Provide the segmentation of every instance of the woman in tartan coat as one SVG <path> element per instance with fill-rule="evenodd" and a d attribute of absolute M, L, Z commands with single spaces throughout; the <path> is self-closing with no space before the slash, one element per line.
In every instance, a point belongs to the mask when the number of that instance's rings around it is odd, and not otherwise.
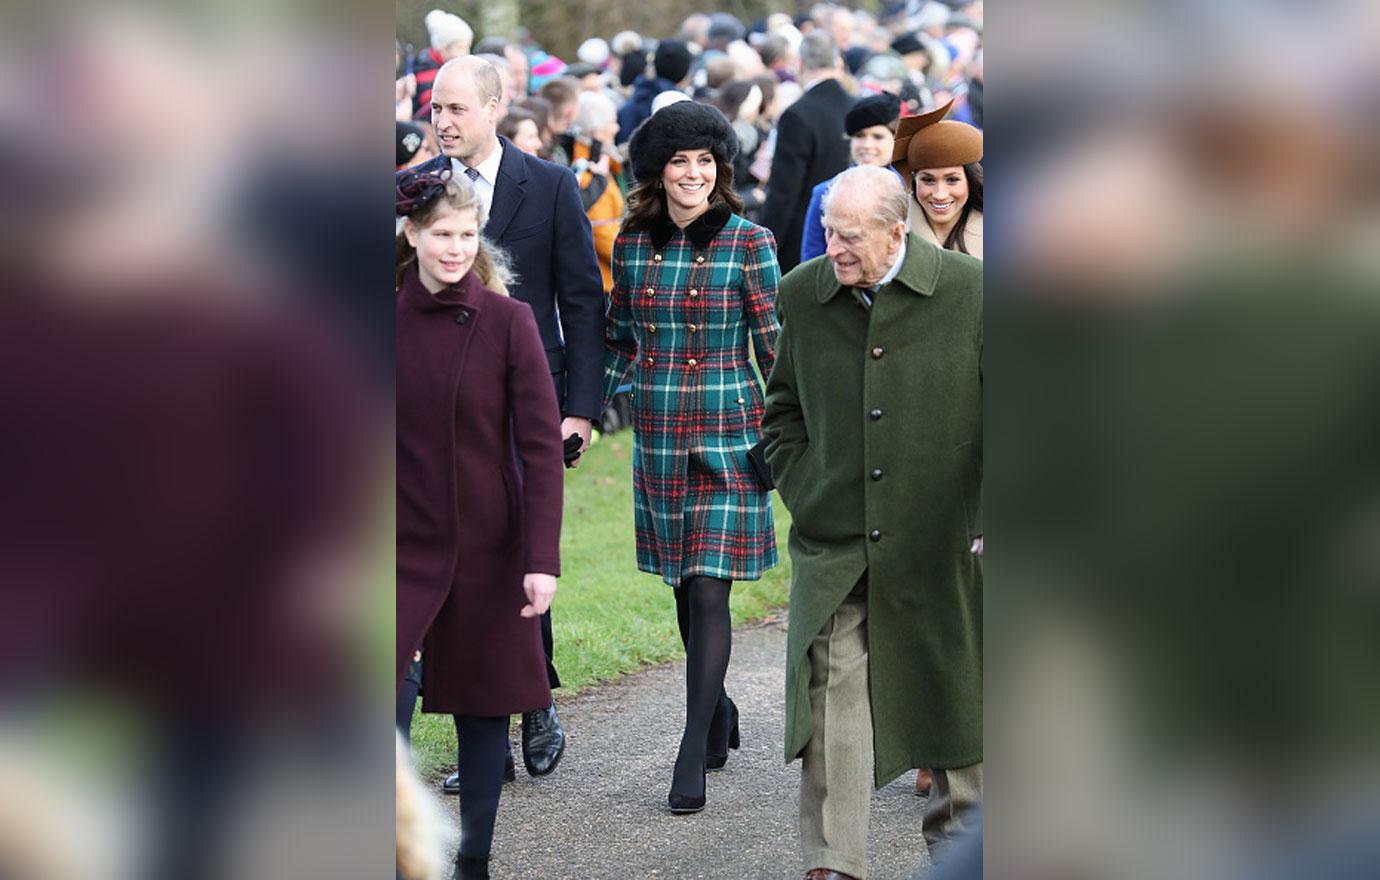
<path fill-rule="evenodd" d="M 613 249 L 613 284 L 606 326 L 607 353 L 604 396 L 607 403 L 631 371 L 636 540 L 639 570 L 658 574 L 675 589 L 679 628 L 687 653 L 687 714 L 668 800 L 673 813 L 698 812 L 705 804 L 704 771 L 724 767 L 729 749 L 738 747 L 738 712 L 722 688 L 731 648 L 730 588 L 732 580 L 754 580 L 778 562 L 770 498 L 748 462 L 749 449 L 759 441 L 764 395 L 750 364 L 748 335 L 762 377 L 772 370 L 777 330 L 774 308 L 779 273 L 772 234 L 735 214 L 742 206 L 732 187 L 732 165 L 738 138 L 718 109 L 688 101 L 666 106 L 643 123 L 631 137 L 630 156 L 638 186 L 630 194 L 630 211 Z"/>

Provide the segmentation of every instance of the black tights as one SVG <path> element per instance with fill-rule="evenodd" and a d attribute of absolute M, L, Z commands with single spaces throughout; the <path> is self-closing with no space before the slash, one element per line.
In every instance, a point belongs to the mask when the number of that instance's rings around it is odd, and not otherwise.
<path fill-rule="evenodd" d="M 673 790 L 696 795 L 702 791 L 705 752 L 711 723 L 725 700 L 723 684 L 731 653 L 731 618 L 729 608 L 730 581 L 706 576 L 696 576 L 688 579 L 675 591 L 678 622 L 687 657 L 686 671 L 687 701 L 686 723 L 673 776 Z"/>
<path fill-rule="evenodd" d="M 459 766 L 461 833 L 459 856 L 487 860 L 490 856 L 494 828 L 503 781 L 504 764 L 508 741 L 508 717 L 455 716 L 454 717 L 459 743 Z"/>

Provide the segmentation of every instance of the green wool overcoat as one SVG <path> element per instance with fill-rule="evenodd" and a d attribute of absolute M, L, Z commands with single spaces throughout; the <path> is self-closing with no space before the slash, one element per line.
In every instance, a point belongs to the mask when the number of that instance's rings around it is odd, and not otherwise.
<path fill-rule="evenodd" d="M 957 768 L 982 761 L 982 561 L 970 553 L 971 539 L 980 533 L 980 490 L 982 470 L 982 261 L 907 236 L 903 266 L 894 280 L 880 289 L 870 310 L 855 289 L 839 285 L 826 256 L 801 264 L 782 279 L 777 304 L 781 330 L 766 393 L 764 432 L 777 486 L 793 520 L 788 542 L 793 565 L 787 653 L 785 758 L 789 763 L 801 754 L 811 735 L 808 648 L 865 571 L 868 575 L 869 670 L 875 754 L 875 784 L 880 788 L 910 768 Z"/>

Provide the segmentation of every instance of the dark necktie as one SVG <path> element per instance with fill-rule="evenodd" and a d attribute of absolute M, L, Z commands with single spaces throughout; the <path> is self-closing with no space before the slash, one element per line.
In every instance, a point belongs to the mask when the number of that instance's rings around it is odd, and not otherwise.
<path fill-rule="evenodd" d="M 477 182 L 480 178 L 480 174 L 475 168 L 465 167 L 464 172 L 469 179 L 473 182 Z"/>

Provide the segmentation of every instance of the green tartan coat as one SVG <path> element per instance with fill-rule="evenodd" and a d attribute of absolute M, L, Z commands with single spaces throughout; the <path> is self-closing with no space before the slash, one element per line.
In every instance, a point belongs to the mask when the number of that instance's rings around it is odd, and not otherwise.
<path fill-rule="evenodd" d="M 808 650 L 812 641 L 865 571 L 868 575 L 869 668 L 875 752 L 875 784 L 880 787 L 912 767 L 957 768 L 982 760 L 982 561 L 970 553 L 971 539 L 980 533 L 981 423 L 982 262 L 969 256 L 938 248 L 910 235 L 898 277 L 878 291 L 870 311 L 854 289 L 840 286 L 826 257 L 818 257 L 795 268 L 782 279 L 777 309 L 781 324 L 776 364 L 768 382 L 764 430 L 779 492 L 793 519 L 788 543 L 793 565 L 787 652 L 785 758 L 799 757 L 811 735 Z"/>
<path fill-rule="evenodd" d="M 696 574 L 732 580 L 754 580 L 778 562 L 770 495 L 759 486 L 746 456 L 759 439 L 764 396 L 749 359 L 749 335 L 762 377 L 771 372 L 778 328 L 773 309 L 779 278 L 772 234 L 717 205 L 681 230 L 667 220 L 650 230 L 620 233 L 612 253 L 613 284 L 606 321 L 605 404 L 632 372 L 634 514 L 638 567 L 675 587 Z"/>

